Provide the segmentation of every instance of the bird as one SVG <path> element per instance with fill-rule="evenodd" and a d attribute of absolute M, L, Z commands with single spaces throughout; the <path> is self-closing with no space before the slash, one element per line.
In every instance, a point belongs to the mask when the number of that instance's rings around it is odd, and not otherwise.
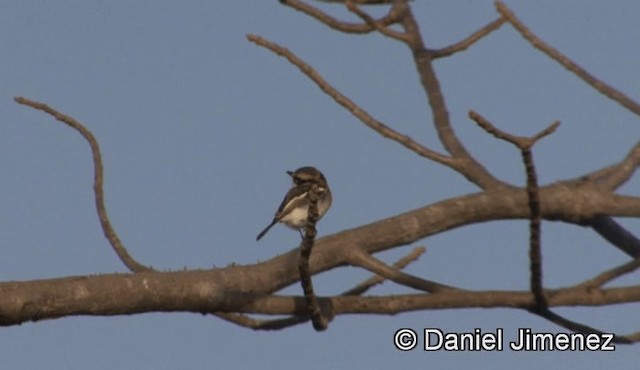
<path fill-rule="evenodd" d="M 307 220 L 309 208 L 309 204 L 308 195 L 313 186 L 317 184 L 317 189 L 319 193 L 317 205 L 318 215 L 318 220 L 323 217 L 330 207 L 332 203 L 332 195 L 328 184 L 323 174 L 314 167 L 309 166 L 301 167 L 294 171 L 285 171 L 292 179 L 292 186 L 286 194 L 283 200 L 275 214 L 271 223 L 262 231 L 257 236 L 256 240 L 259 241 L 275 224 L 279 222 L 299 231 L 303 227 L 307 225 Z"/>

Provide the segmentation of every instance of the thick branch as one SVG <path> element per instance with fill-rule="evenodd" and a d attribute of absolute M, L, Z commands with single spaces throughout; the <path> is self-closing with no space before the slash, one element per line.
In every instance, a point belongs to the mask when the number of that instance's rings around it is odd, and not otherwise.
<path fill-rule="evenodd" d="M 441 142 L 448 152 L 456 159 L 465 164 L 456 170 L 479 187 L 485 189 L 503 187 L 507 185 L 497 179 L 480 163 L 475 160 L 458 139 L 451 124 L 445 100 L 443 96 L 439 81 L 433 66 L 433 58 L 425 46 L 417 23 L 408 5 L 404 2 L 399 2 L 404 8 L 399 12 L 402 16 L 401 23 L 408 37 L 407 46 L 411 49 L 415 65 L 432 111 L 432 119 Z"/>
<path fill-rule="evenodd" d="M 242 314 L 228 313 L 223 313 L 217 312 L 215 315 L 220 318 L 240 326 L 250 328 L 256 330 L 280 330 L 310 321 L 308 316 L 292 316 L 278 319 L 264 320 L 260 320 L 254 319 Z M 386 279 L 378 275 L 374 275 L 358 284 L 354 287 L 343 292 L 340 296 L 357 296 L 363 294 L 375 286 L 384 282 Z M 425 251 L 425 247 L 417 247 L 408 254 L 394 263 L 392 267 L 396 269 L 403 269 L 409 264 L 417 260 Z M 326 320 L 331 321 L 332 317 L 323 316 Z"/>
<path fill-rule="evenodd" d="M 206 271 L 154 272 L 134 274 L 118 274 L 77 277 L 26 282 L 0 283 L 0 325 L 15 325 L 23 322 L 79 315 L 105 316 L 151 312 L 180 312 L 211 313 L 219 311 L 276 315 L 306 315 L 306 304 L 304 298 L 268 296 L 257 294 L 239 293 L 235 279 L 244 280 L 239 274 L 253 275 L 256 270 L 263 269 L 271 262 L 243 267 L 232 267 Z M 429 309 L 488 307 L 529 308 L 534 299 L 530 292 L 495 291 L 478 292 L 460 291 L 448 291 L 443 293 L 405 295 L 378 297 L 358 297 L 352 296 L 325 298 L 319 298 L 320 305 L 336 315 L 354 313 L 389 314 Z M 568 288 L 547 291 L 549 306 L 597 306 L 640 301 L 640 286 L 622 288 L 596 289 L 588 292 L 583 289 Z M 288 269 L 295 271 L 293 260 Z M 255 283 L 251 288 L 260 288 L 260 284 Z"/>

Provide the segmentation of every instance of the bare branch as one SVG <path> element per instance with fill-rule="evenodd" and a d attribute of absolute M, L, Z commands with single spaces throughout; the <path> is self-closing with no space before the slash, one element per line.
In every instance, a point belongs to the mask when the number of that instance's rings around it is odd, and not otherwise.
<path fill-rule="evenodd" d="M 308 316 L 292 316 L 284 318 L 268 320 L 257 320 L 241 314 L 225 313 L 218 313 L 214 314 L 220 318 L 240 326 L 250 328 L 256 330 L 280 330 L 310 321 Z M 362 295 L 371 288 L 387 280 L 377 274 L 370 278 L 358 284 L 354 287 L 342 293 L 340 296 L 355 296 Z M 392 266 L 397 269 L 402 269 L 412 262 L 416 261 L 425 251 L 425 247 L 417 247 L 408 254 L 395 262 Z M 324 317 L 331 322 L 333 317 Z"/>
<path fill-rule="evenodd" d="M 554 132 L 560 122 L 555 122 L 546 129 L 531 137 L 518 137 L 502 131 L 474 111 L 470 111 L 469 116 L 488 132 L 498 138 L 509 142 L 520 149 L 526 170 L 528 202 L 530 211 L 530 247 L 529 251 L 530 267 L 530 282 L 531 290 L 534 296 L 534 304 L 527 310 L 572 331 L 587 334 L 603 334 L 603 332 L 589 326 L 568 319 L 550 310 L 544 288 L 543 281 L 541 245 L 541 213 L 539 195 L 539 189 L 532 151 L 532 146 L 540 139 Z M 627 338 L 616 335 L 615 342 L 628 344 L 632 342 Z"/>
<path fill-rule="evenodd" d="M 57 111 L 45 104 L 22 97 L 15 97 L 14 99 L 17 103 L 28 106 L 34 109 L 42 111 L 52 116 L 57 120 L 63 122 L 77 131 L 82 135 L 89 144 L 91 148 L 94 168 L 94 186 L 95 202 L 97 211 L 103 232 L 105 236 L 120 259 L 129 270 L 136 272 L 152 271 L 152 269 L 141 264 L 131 257 L 117 235 L 109 220 L 104 202 L 103 177 L 103 166 L 99 146 L 97 141 L 91 132 L 83 125 L 71 117 Z"/>
<path fill-rule="evenodd" d="M 328 3 L 340 3 L 351 2 L 356 4 L 367 5 L 381 5 L 394 3 L 395 0 L 315 0 L 318 1 Z"/>
<path fill-rule="evenodd" d="M 635 259 L 640 257 L 640 240 L 612 218 L 607 216 L 597 216 L 587 221 L 587 223 L 595 231 L 605 239 L 625 253 Z"/>
<path fill-rule="evenodd" d="M 608 165 L 599 169 L 573 179 L 566 180 L 567 183 L 584 183 L 589 182 L 611 191 L 617 189 L 631 178 L 640 164 L 640 141 L 634 145 L 626 156 L 619 162 L 612 165 Z"/>
<path fill-rule="evenodd" d="M 402 15 L 400 21 L 408 38 L 407 45 L 412 52 L 415 65 L 423 88 L 427 96 L 428 102 L 431 108 L 433 122 L 441 142 L 447 151 L 463 165 L 455 169 L 471 182 L 483 189 L 501 188 L 509 185 L 495 178 L 482 164 L 475 160 L 459 140 L 452 127 L 446 103 L 441 90 L 440 84 L 433 66 L 433 59 L 429 51 L 425 46 L 421 36 L 418 24 L 413 16 L 410 8 L 406 2 L 400 1 L 396 3 L 398 8 L 397 12 Z"/>
<path fill-rule="evenodd" d="M 375 20 L 369 15 L 354 4 L 353 0 L 347 0 L 345 4 L 348 10 L 352 12 L 361 18 L 365 23 L 369 25 L 385 36 L 401 41 L 405 42 L 409 41 L 406 35 L 400 32 L 394 30 L 380 23 Z M 392 9 L 389 14 L 393 14 L 393 9 Z"/>
<path fill-rule="evenodd" d="M 327 82 L 310 66 L 287 49 L 277 44 L 267 40 L 259 36 L 251 34 L 247 36 L 250 41 L 258 45 L 266 48 L 278 55 L 284 57 L 290 62 L 297 67 L 319 87 L 323 91 L 367 126 L 377 132 L 384 137 L 388 138 L 397 142 L 419 155 L 450 167 L 456 169 L 460 167 L 460 163 L 453 159 L 431 150 L 423 146 L 408 136 L 399 133 L 383 123 L 376 120 L 351 100 L 339 92 Z"/>
<path fill-rule="evenodd" d="M 360 249 L 356 249 L 349 252 L 348 261 L 352 264 L 368 270 L 387 279 L 408 287 L 431 293 L 452 290 L 460 290 L 457 288 L 420 278 L 403 272 L 386 264 Z"/>
<path fill-rule="evenodd" d="M 501 27 L 505 22 L 505 18 L 500 17 L 481 28 L 466 38 L 456 43 L 441 49 L 431 50 L 429 52 L 434 59 L 438 58 L 447 57 L 467 49 L 487 35 Z"/>
<path fill-rule="evenodd" d="M 637 258 L 626 263 L 618 266 L 609 270 L 603 272 L 599 274 L 595 277 L 584 282 L 576 286 L 581 287 L 586 289 L 591 290 L 595 288 L 599 288 L 612 281 L 626 274 L 630 273 L 634 271 L 640 267 L 640 258 Z"/>
<path fill-rule="evenodd" d="M 346 291 L 341 294 L 343 296 L 354 296 L 361 295 L 373 287 L 384 282 L 387 279 L 377 274 L 370 278 L 360 283 L 354 287 Z M 425 247 L 417 247 L 410 253 L 394 263 L 391 267 L 396 270 L 401 270 L 405 268 L 408 264 L 417 260 L 425 251 Z"/>
<path fill-rule="evenodd" d="M 530 147 L 521 149 L 522 156 L 526 171 L 527 183 L 526 187 L 528 196 L 529 209 L 531 214 L 529 223 L 530 233 L 530 246 L 529 250 L 530 268 L 530 286 L 535 298 L 537 310 L 541 312 L 548 311 L 546 299 L 544 295 L 541 244 L 541 215 L 539 195 L 539 189 L 537 181 L 537 175 L 532 153 Z M 531 139 L 532 143 L 535 138 Z"/>
<path fill-rule="evenodd" d="M 527 181 L 526 187 L 528 199 L 528 204 L 530 212 L 530 246 L 529 250 L 530 268 L 530 286 L 535 298 L 535 306 L 531 309 L 541 315 L 546 315 L 553 316 L 548 310 L 546 298 L 544 295 L 542 267 L 542 259 L 540 242 L 541 228 L 541 214 L 539 194 L 539 187 L 537 181 L 537 175 L 531 149 L 537 140 L 552 133 L 558 126 L 560 122 L 555 122 L 546 129 L 531 137 L 521 137 L 512 135 L 499 129 L 494 125 L 476 112 L 472 110 L 469 113 L 469 117 L 473 120 L 482 128 L 490 134 L 497 138 L 508 142 L 520 149 L 525 169 Z"/>
<path fill-rule="evenodd" d="M 553 312 L 545 307 L 542 311 L 537 310 L 532 312 L 560 326 L 575 332 L 587 334 L 596 334 L 601 335 L 606 333 L 594 328 L 565 318 L 558 314 Z M 630 344 L 634 342 L 633 340 L 625 336 L 615 335 L 614 338 L 614 343 L 625 344 Z"/>
<path fill-rule="evenodd" d="M 363 34 L 372 32 L 376 30 L 374 27 L 368 24 L 358 24 L 340 21 L 331 16 L 319 9 L 299 0 L 280 0 L 281 3 L 294 9 L 302 12 L 312 17 L 331 28 L 346 33 Z M 396 22 L 396 19 L 389 14 L 384 17 L 374 22 L 383 26 L 387 26 Z"/>
<path fill-rule="evenodd" d="M 548 56 L 558 62 L 558 63 L 604 95 L 617 102 L 635 114 L 640 116 L 640 105 L 623 93 L 610 86 L 589 73 L 566 56 L 540 39 L 522 23 L 510 9 L 502 1 L 496 1 L 496 7 L 499 13 L 528 41 L 536 48 L 540 50 Z"/>
<path fill-rule="evenodd" d="M 544 137 L 549 135 L 555 131 L 560 124 L 560 121 L 555 121 L 545 129 L 530 137 L 525 137 L 512 135 L 499 129 L 475 111 L 471 110 L 469 112 L 469 117 L 474 121 L 482 128 L 490 134 L 497 138 L 508 142 L 523 150 L 531 148 L 537 141 Z"/>
<path fill-rule="evenodd" d="M 315 183 L 308 192 L 309 205 L 307 215 L 307 223 L 304 228 L 305 229 L 304 236 L 299 249 L 298 268 L 300 276 L 300 280 L 307 306 L 308 313 L 311 319 L 313 326 L 316 331 L 323 331 L 327 329 L 328 325 L 328 320 L 323 317 L 317 298 L 314 292 L 309 265 L 309 260 L 315 241 L 317 231 L 316 226 L 319 217 L 317 202 L 322 193 L 329 190 L 321 188 Z"/>
<path fill-rule="evenodd" d="M 608 174 L 604 181 L 600 181 L 600 184 L 612 190 L 616 189 L 629 180 L 633 175 L 640 164 L 640 142 L 638 142 L 630 151 L 626 158 L 623 161 L 616 165 L 615 170 L 609 173 Z"/>

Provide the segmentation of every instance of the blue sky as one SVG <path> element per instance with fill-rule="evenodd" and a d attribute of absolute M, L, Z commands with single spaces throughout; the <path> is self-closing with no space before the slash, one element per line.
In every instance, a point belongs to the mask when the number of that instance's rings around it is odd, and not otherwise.
<path fill-rule="evenodd" d="M 246 41 L 246 33 L 255 33 L 286 46 L 310 63 L 332 84 L 380 120 L 436 150 L 441 149 L 407 48 L 379 35 L 356 36 L 337 33 L 275 1 L 245 2 L 172 1 L 90 2 L 66 1 L 4 1 L 0 3 L 0 110 L 2 114 L 0 141 L 3 205 L 0 214 L 0 280 L 28 280 L 126 271 L 103 237 L 94 208 L 89 147 L 78 134 L 43 114 L 15 104 L 11 98 L 20 95 L 45 102 L 85 123 L 100 141 L 104 157 L 107 210 L 124 244 L 140 262 L 165 270 L 255 263 L 292 249 L 299 240 L 295 232 L 277 226 L 258 244 L 254 237 L 268 222 L 290 183 L 285 171 L 309 164 L 324 171 L 334 192 L 334 205 L 319 225 L 321 235 L 336 232 L 477 190 L 453 171 L 427 161 L 366 128 L 284 60 Z M 563 329 L 520 311 L 493 309 L 421 312 L 394 316 L 341 316 L 331 323 L 329 331 L 319 334 L 306 325 L 275 333 L 253 332 L 210 317 L 190 314 L 151 314 L 105 318 L 76 317 L 0 329 L 0 357 L 7 368 L 97 369 L 250 368 L 318 368 L 463 367 L 535 369 L 565 363 L 584 369 L 637 364 L 637 346 L 619 347 L 612 353 L 496 353 L 398 352 L 392 345 L 392 334 L 399 328 L 437 327 L 445 331 L 503 330 L 511 338 L 519 327 L 554 332 Z M 509 25 L 504 27 L 466 52 L 437 62 L 437 68 L 455 130 L 468 149 L 497 176 L 518 185 L 525 181 L 517 150 L 481 132 L 466 116 L 471 108 L 513 134 L 529 135 L 560 119 L 560 129 L 533 149 L 541 184 L 572 177 L 619 160 L 640 137 L 638 118 L 602 96 L 531 47 Z M 640 99 L 638 3 L 633 1 L 513 1 L 506 2 L 538 35 L 590 71 L 635 99 Z M 428 252 L 407 270 L 420 276 L 469 289 L 527 289 L 527 223 L 521 220 L 474 225 L 422 240 Z M 571 225 L 543 223 L 544 282 L 551 287 L 573 284 L 625 261 L 625 256 L 605 243 L 590 230 Z M 491 1 L 416 1 L 412 5 L 428 47 L 438 48 L 457 41 L 497 17 Z M 638 330 L 638 304 L 601 308 L 564 308 L 557 311 L 603 329 L 626 333 Z M 318 294 L 331 295 L 348 288 L 370 275 L 352 267 L 318 275 L 314 280 Z M 387 282 L 371 294 L 407 291 Z M 631 180 L 620 192 L 638 196 L 638 179 Z M 390 263 L 413 246 L 381 254 Z M 632 232 L 640 229 L 637 220 L 621 220 Z M 340 6 L 325 6 L 335 14 L 350 17 Z M 637 284 L 638 273 L 624 282 Z"/>

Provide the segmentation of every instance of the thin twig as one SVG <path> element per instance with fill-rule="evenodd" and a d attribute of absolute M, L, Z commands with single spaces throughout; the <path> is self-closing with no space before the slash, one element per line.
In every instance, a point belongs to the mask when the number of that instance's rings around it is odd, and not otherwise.
<path fill-rule="evenodd" d="M 585 289 L 590 290 L 601 287 L 610 282 L 624 275 L 636 271 L 640 266 L 640 258 L 638 258 L 603 272 L 599 274 L 593 278 L 585 281 L 577 286 Z"/>
<path fill-rule="evenodd" d="M 373 275 L 373 276 L 341 294 L 343 296 L 355 296 L 363 294 L 373 287 L 384 282 L 387 278 L 378 274 Z M 390 266 L 397 271 L 402 270 L 410 263 L 417 260 L 425 251 L 425 247 L 418 247 L 410 253 L 394 263 Z"/>
<path fill-rule="evenodd" d="M 57 111 L 45 104 L 22 97 L 15 97 L 14 100 L 18 103 L 44 112 L 52 116 L 57 120 L 66 124 L 80 133 L 90 145 L 92 153 L 94 169 L 94 186 L 95 202 L 97 211 L 104 235 L 107 238 L 117 255 L 127 268 L 133 272 L 140 272 L 150 271 L 154 270 L 139 263 L 132 257 L 129 254 L 119 239 L 109 220 L 104 202 L 103 177 L 103 166 L 99 146 L 97 141 L 91 132 L 83 125 L 73 118 Z"/>
<path fill-rule="evenodd" d="M 537 141 L 544 137 L 549 135 L 555 131 L 560 124 L 560 121 L 555 121 L 546 128 L 533 136 L 529 137 L 516 136 L 503 131 L 499 129 L 478 113 L 472 110 L 470 110 L 468 114 L 471 119 L 487 132 L 497 138 L 509 142 L 522 150 L 531 148 Z"/>
<path fill-rule="evenodd" d="M 331 28 L 345 33 L 358 34 L 364 34 L 372 32 L 376 30 L 373 26 L 365 23 L 364 24 L 358 23 L 358 24 L 341 21 L 331 16 L 319 9 L 299 0 L 280 0 L 281 3 L 294 9 L 304 13 L 312 17 Z M 385 26 L 395 23 L 396 21 L 392 15 L 388 14 L 382 18 L 375 21 L 375 23 Z"/>
<path fill-rule="evenodd" d="M 455 290 L 462 290 L 457 288 L 428 280 L 409 274 L 403 272 L 386 264 L 378 259 L 360 249 L 350 251 L 348 261 L 353 265 L 361 267 L 396 283 L 422 291 L 433 293 Z"/>
<path fill-rule="evenodd" d="M 441 49 L 431 50 L 429 52 L 432 58 L 436 58 L 447 57 L 467 49 L 484 37 L 488 35 L 492 32 L 500 28 L 505 22 L 505 18 L 500 17 L 481 28 L 466 38 L 456 43 Z"/>
<path fill-rule="evenodd" d="M 528 41 L 536 48 L 540 50 L 548 56 L 556 61 L 564 67 L 601 93 L 620 104 L 637 115 L 640 115 L 640 105 L 623 93 L 605 83 L 589 73 L 566 56 L 540 39 L 522 23 L 510 9 L 502 1 L 496 1 L 496 7 L 499 13 Z"/>
<path fill-rule="evenodd" d="M 348 10 L 354 13 L 369 25 L 382 34 L 386 36 L 403 42 L 407 42 L 408 38 L 406 34 L 394 30 L 380 23 L 373 19 L 370 15 L 363 11 L 357 6 L 354 4 L 353 0 L 347 0 L 345 4 Z M 393 10 L 391 10 L 389 14 L 393 14 Z"/>
<path fill-rule="evenodd" d="M 366 125 L 384 137 L 388 138 L 397 142 L 419 155 L 457 170 L 461 168 L 462 163 L 452 158 L 441 154 L 427 148 L 415 141 L 411 137 L 401 134 L 390 127 L 375 119 L 351 100 L 339 92 L 325 80 L 309 65 L 287 49 L 275 43 L 253 34 L 248 34 L 248 40 L 273 52 L 278 55 L 284 57 L 291 63 L 297 67 L 318 86 L 318 87 Z"/>
<path fill-rule="evenodd" d="M 350 2 L 357 4 L 364 5 L 385 5 L 393 3 L 396 0 L 315 0 L 318 1 L 328 3 L 334 3 L 332 4 Z"/>

